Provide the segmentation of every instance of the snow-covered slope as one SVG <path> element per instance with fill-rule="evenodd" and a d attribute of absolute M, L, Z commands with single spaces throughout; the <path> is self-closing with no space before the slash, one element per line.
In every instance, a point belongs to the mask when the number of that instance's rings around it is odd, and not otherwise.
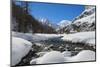
<path fill-rule="evenodd" d="M 94 23 L 95 21 L 95 13 L 92 14 L 92 15 L 85 17 L 81 19 L 76 20 L 74 23 L 77 25 L 79 25 L 85 22 L 90 23 Z"/>
<path fill-rule="evenodd" d="M 62 39 L 66 41 L 78 42 L 87 43 L 95 45 L 95 32 L 93 31 L 91 32 L 81 32 L 73 34 L 70 34 L 66 35 L 66 33 Z"/>
<path fill-rule="evenodd" d="M 84 50 L 80 52 L 75 56 L 71 57 L 66 57 L 66 62 L 76 62 L 79 61 L 77 62 L 84 61 L 95 61 L 96 60 L 95 57 L 95 52 L 93 51 L 88 50 Z"/>
<path fill-rule="evenodd" d="M 74 21 L 84 18 L 89 17 L 87 16 L 93 15 L 95 12 L 95 6 L 89 6 L 91 7 L 85 6 L 85 10 L 78 16 L 76 17 Z M 88 8 L 87 9 L 87 7 L 88 7 Z M 95 16 L 96 15 L 94 15 L 94 16 Z"/>
<path fill-rule="evenodd" d="M 88 6 L 88 10 L 87 7 L 80 15 L 76 17 L 72 24 L 77 27 L 80 31 L 94 31 L 95 29 L 95 23 L 96 23 L 95 19 L 96 21 L 95 16 L 95 7 L 93 6 L 89 7 Z"/>
<path fill-rule="evenodd" d="M 95 7 L 93 6 L 86 6 L 86 9 L 78 16 L 71 22 L 73 23 L 71 23 L 59 30 L 61 34 L 62 33 L 67 33 L 76 32 L 89 31 L 95 31 L 96 27 L 95 26 L 96 22 L 95 19 L 96 21 L 95 14 Z M 64 25 L 66 25 L 65 23 Z"/>
<path fill-rule="evenodd" d="M 83 14 L 80 14 L 74 22 L 74 24 L 78 24 L 77 25 L 87 22 L 88 23 L 95 23 L 95 7 L 91 7 L 91 8 L 86 9 L 81 13 Z"/>
<path fill-rule="evenodd" d="M 29 50 L 30 51 L 32 44 L 32 43 L 24 39 L 16 37 L 12 37 L 12 52 L 11 61 L 12 59 L 11 65 L 13 66 L 19 63 L 23 57 L 27 54 L 28 54 Z"/>

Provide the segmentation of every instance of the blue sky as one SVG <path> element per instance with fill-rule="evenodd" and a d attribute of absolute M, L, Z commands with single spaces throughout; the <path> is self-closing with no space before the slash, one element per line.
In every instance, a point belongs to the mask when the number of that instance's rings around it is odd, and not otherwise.
<path fill-rule="evenodd" d="M 65 4 L 67 5 L 62 4 L 64 5 L 60 4 L 56 4 L 42 3 L 33 2 L 29 2 L 29 4 L 30 14 L 36 18 L 37 19 L 43 18 L 47 18 L 49 20 L 53 23 L 57 24 L 58 23 L 62 20 L 70 20 L 71 21 L 72 20 L 77 16 L 84 11 L 85 7 L 82 5 L 77 5 L 67 4 L 69 5 Z"/>

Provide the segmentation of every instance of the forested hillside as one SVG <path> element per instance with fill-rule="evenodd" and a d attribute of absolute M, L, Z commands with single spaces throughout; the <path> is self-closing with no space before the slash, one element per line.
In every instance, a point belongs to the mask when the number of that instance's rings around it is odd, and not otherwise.
<path fill-rule="evenodd" d="M 34 17 L 30 15 L 27 8 L 29 6 L 26 5 L 29 3 L 25 2 L 24 5 L 27 6 L 27 7 L 20 7 L 22 6 L 16 5 L 13 1 L 12 6 L 12 30 L 14 31 L 21 32 L 25 32 L 23 33 L 27 32 L 38 33 L 56 33 L 52 27 L 48 26 L 44 26 L 43 24 L 39 23 L 39 21 L 37 21 Z M 24 4 L 22 4 L 22 5 L 23 5 Z"/>

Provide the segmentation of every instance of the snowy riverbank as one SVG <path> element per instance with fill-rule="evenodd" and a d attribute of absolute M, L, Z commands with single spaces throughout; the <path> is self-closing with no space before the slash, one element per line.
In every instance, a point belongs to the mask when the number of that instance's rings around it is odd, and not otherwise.
<path fill-rule="evenodd" d="M 36 33 L 38 34 L 24 33 L 12 32 L 12 66 L 17 65 L 20 63 L 22 66 L 26 61 L 24 60 L 30 59 L 28 62 L 27 60 L 28 64 L 42 64 L 49 63 L 53 62 L 51 63 L 67 62 L 82 61 L 87 61 L 85 60 L 90 61 L 95 60 L 95 51 L 92 51 L 92 50 L 91 46 L 95 47 L 95 32 L 93 31 L 91 32 L 82 32 L 71 34 L 42 34 Z M 91 55 L 92 56 L 91 58 L 87 57 Z M 83 46 L 86 44 L 88 44 L 88 46 Z M 82 50 L 83 52 L 80 55 L 80 53 Z M 26 54 L 30 54 L 32 56 L 30 56 Z M 57 54 L 56 53 L 58 54 L 54 56 L 53 54 Z M 74 58 L 76 60 L 73 60 L 73 58 Z M 51 55 L 48 57 L 46 56 Z M 76 56 L 78 57 L 74 57 L 75 55 Z M 79 57 L 83 56 L 82 57 L 82 58 Z M 88 47 L 89 49 L 86 48 Z M 93 49 L 95 49 L 94 47 Z M 71 57 L 73 57 L 72 59 Z M 66 57 L 66 61 L 65 59 Z M 86 57 L 88 58 L 85 58 Z"/>

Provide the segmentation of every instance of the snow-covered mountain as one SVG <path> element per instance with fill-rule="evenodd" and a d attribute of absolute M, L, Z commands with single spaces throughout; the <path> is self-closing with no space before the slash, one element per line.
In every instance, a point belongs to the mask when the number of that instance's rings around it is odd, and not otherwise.
<path fill-rule="evenodd" d="M 78 24 L 82 23 L 81 24 L 85 22 L 91 23 L 95 21 L 95 7 L 91 6 L 93 7 L 90 7 L 86 6 L 84 11 L 78 16 L 75 18 L 74 23 L 80 23 Z"/>
<path fill-rule="evenodd" d="M 39 22 L 40 22 L 44 25 L 52 26 L 50 25 L 52 25 L 48 19 L 44 18 L 40 19 Z"/>
<path fill-rule="evenodd" d="M 93 6 L 85 6 L 85 10 L 78 16 L 71 22 L 73 23 L 70 23 L 70 24 L 66 26 L 62 29 L 59 30 L 60 32 L 65 33 L 65 32 L 69 33 L 73 31 L 74 32 L 88 31 L 95 31 L 95 22 L 96 24 L 95 19 L 95 7 Z"/>
<path fill-rule="evenodd" d="M 83 14 L 81 14 L 75 19 L 73 23 L 75 27 L 76 25 L 77 29 L 78 27 L 80 31 L 94 31 L 95 29 L 95 22 L 96 24 L 95 19 L 95 7 L 91 6 L 86 6 L 84 11 L 81 13 Z"/>
<path fill-rule="evenodd" d="M 60 28 L 64 28 L 64 27 L 69 25 L 71 22 L 72 21 L 67 20 L 63 20 L 61 21 L 57 24 L 59 27 Z"/>
<path fill-rule="evenodd" d="M 40 21 L 44 26 L 48 26 L 54 28 L 54 29 L 58 28 L 58 25 L 55 24 L 50 21 L 46 18 L 41 18 L 43 19 L 39 19 L 39 23 Z"/>

